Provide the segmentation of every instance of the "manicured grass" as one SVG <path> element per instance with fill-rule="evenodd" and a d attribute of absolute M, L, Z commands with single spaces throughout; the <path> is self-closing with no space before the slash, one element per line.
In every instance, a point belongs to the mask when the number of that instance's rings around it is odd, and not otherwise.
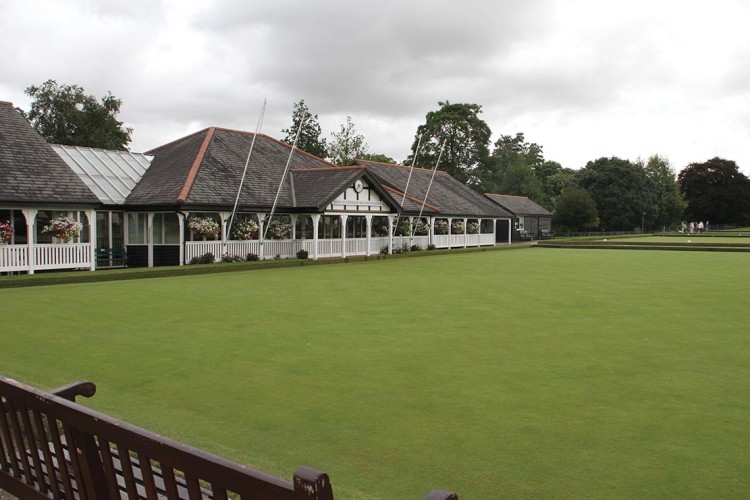
<path fill-rule="evenodd" d="M 750 490 L 750 307 L 750 268 L 746 254 L 699 252 L 531 249 L 211 275 L 0 290 L 4 313 L 0 341 L 0 373 L 46 389 L 84 377 L 96 381 L 99 392 L 85 404 L 169 436 L 288 478 L 302 464 L 329 471 L 337 498 L 416 498 L 436 485 L 457 491 L 464 499 L 537 497 L 601 498 L 738 498 Z"/>

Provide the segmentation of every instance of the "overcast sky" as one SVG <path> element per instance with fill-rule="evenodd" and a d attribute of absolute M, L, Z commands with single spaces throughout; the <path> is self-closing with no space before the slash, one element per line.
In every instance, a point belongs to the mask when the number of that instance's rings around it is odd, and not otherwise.
<path fill-rule="evenodd" d="M 382 153 L 401 161 L 407 156 L 417 128 L 442 101 L 479 103 L 494 138 L 523 131 L 528 141 L 541 144 L 546 158 L 576 170 L 596 158 L 614 156 L 634 160 L 656 154 L 667 157 L 675 170 L 717 156 L 736 161 L 747 175 L 750 167 L 750 2 L 723 0 L 706 1 L 496 0 L 382 0 L 366 2 L 347 0 L 275 0 L 269 1 L 199 0 L 0 0 L 0 98 L 28 110 L 30 101 L 24 88 L 48 80 L 79 85 L 99 98 L 110 92 L 123 101 L 119 119 L 134 130 L 131 149 L 139 153 L 209 126 L 255 131 L 264 98 L 268 100 L 262 132 L 278 139 L 290 124 L 293 104 L 302 98 L 318 118 L 327 139 L 350 115 L 374 153 Z"/>

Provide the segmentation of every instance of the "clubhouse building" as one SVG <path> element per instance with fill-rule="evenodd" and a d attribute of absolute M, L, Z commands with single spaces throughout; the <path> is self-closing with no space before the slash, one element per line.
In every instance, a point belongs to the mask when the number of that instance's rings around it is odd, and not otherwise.
<path fill-rule="evenodd" d="M 514 215 L 444 172 L 359 160 L 352 167 L 340 167 L 265 135 L 210 127 L 142 154 L 48 144 L 10 103 L 0 101 L 0 273 L 63 269 L 184 265 L 210 252 L 216 257 L 296 258 L 301 250 L 313 259 L 340 258 L 398 252 L 410 248 L 460 248 L 511 244 Z M 74 235 L 52 232 L 50 224 L 62 216 L 81 225 Z"/>

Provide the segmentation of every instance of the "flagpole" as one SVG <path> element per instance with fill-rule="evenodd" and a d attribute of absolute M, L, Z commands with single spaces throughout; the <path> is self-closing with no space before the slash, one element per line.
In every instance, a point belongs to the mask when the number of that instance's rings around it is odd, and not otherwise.
<path fill-rule="evenodd" d="M 226 235 L 231 238 L 231 229 L 238 205 L 242 189 L 248 168 L 249 163 L 256 139 L 261 127 L 265 112 L 267 100 L 265 98 L 256 128 L 245 163 L 235 202 L 233 208 L 227 227 Z M 226 240 L 224 250 L 226 251 Z"/>
<path fill-rule="evenodd" d="M 447 139 L 445 139 L 442 146 L 437 160 L 424 198 L 420 210 L 418 217 L 418 220 L 421 220 L 422 215 L 426 202 L 428 196 L 440 161 L 446 145 Z M 416 229 L 416 224 L 412 229 L 411 234 L 412 234 L 411 238 L 413 239 L 414 233 Z"/>
<path fill-rule="evenodd" d="M 260 243 L 261 247 L 261 255 L 263 255 L 262 250 L 270 224 L 276 208 L 279 196 L 287 175 L 293 154 L 295 150 L 298 139 L 302 129 L 309 118 L 309 116 L 303 119 L 297 131 L 294 142 L 291 148 L 289 156 L 273 203 L 271 211 L 268 217 L 268 222 L 265 226 L 262 239 Z"/>

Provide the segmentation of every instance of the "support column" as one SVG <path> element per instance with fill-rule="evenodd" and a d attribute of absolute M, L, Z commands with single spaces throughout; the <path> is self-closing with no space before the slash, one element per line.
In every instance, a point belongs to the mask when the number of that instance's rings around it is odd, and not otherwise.
<path fill-rule="evenodd" d="M 264 244 L 265 222 L 264 224 L 265 213 L 256 213 L 259 223 L 258 222 L 259 230 L 258 228 L 259 234 L 259 259 L 262 260 L 264 259 Z"/>
<path fill-rule="evenodd" d="M 342 242 L 342 258 L 346 258 L 347 254 L 346 253 L 346 224 L 348 217 L 348 215 L 340 215 L 341 222 L 342 226 L 342 234 L 341 238 Z"/>
<path fill-rule="evenodd" d="M 388 223 L 388 236 L 389 234 L 388 243 L 388 254 L 392 254 L 393 252 L 393 223 L 394 219 L 390 216 L 387 217 Z"/>
<path fill-rule="evenodd" d="M 185 256 L 185 241 L 184 234 L 185 220 L 186 216 L 180 213 L 177 213 L 178 225 L 180 238 L 179 253 L 179 266 L 184 266 Z"/>
<path fill-rule="evenodd" d="M 34 274 L 36 262 L 35 256 L 36 230 L 36 217 L 39 211 L 35 209 L 21 209 L 26 219 L 27 227 L 27 251 L 28 253 L 27 258 L 28 274 Z"/>
<path fill-rule="evenodd" d="M 149 211 L 147 218 L 147 231 L 146 238 L 147 236 L 148 258 L 148 267 L 154 267 L 153 250 L 153 225 L 154 213 Z"/>
<path fill-rule="evenodd" d="M 320 214 L 312 214 L 311 217 L 313 225 L 313 240 L 314 244 L 313 253 L 313 260 L 318 260 L 319 227 L 319 223 L 321 216 Z"/>
<path fill-rule="evenodd" d="M 95 271 L 97 256 L 96 248 L 97 236 L 97 229 L 96 210 L 87 210 L 85 213 L 89 223 L 90 252 L 91 262 L 90 270 Z"/>
<path fill-rule="evenodd" d="M 429 245 L 435 245 L 434 238 L 434 227 L 436 218 L 435 217 L 431 217 L 427 220 L 429 221 L 428 236 L 428 247 L 429 249 Z"/>
<path fill-rule="evenodd" d="M 464 229 L 463 238 L 463 243 L 464 241 L 463 247 L 465 248 L 467 247 L 467 243 L 468 223 L 468 219 L 464 217 L 463 222 Z"/>
<path fill-rule="evenodd" d="M 372 229 L 371 225 L 373 216 L 370 214 L 365 214 L 366 224 L 366 255 L 368 258 L 371 254 L 371 237 Z"/>
<path fill-rule="evenodd" d="M 449 249 L 453 248 L 452 235 L 452 218 L 449 217 L 447 220 L 448 220 L 448 247 Z"/>

